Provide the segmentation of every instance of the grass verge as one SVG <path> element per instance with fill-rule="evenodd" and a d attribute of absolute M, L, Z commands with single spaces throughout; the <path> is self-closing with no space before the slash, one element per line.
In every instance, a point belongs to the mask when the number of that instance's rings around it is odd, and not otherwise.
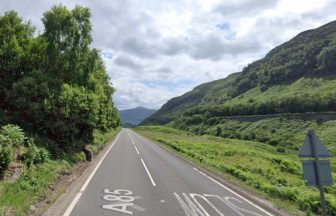
<path fill-rule="evenodd" d="M 59 190 L 64 190 L 61 188 L 55 188 L 58 182 L 62 180 L 63 176 L 67 176 L 72 174 L 78 166 L 75 166 L 84 161 L 82 153 L 72 153 L 74 154 L 65 155 L 62 159 L 50 160 L 48 162 L 34 166 L 30 168 L 26 168 L 16 181 L 0 181 L 0 215 L 14 215 L 19 216 L 30 215 L 32 211 L 31 207 L 40 202 L 43 202 L 50 194 L 50 192 L 55 193 L 59 196 L 62 194 Z M 120 130 L 120 127 L 116 130 L 112 130 L 106 133 L 95 131 L 94 136 L 94 140 L 90 145 L 92 148 L 94 153 L 97 154 L 105 147 L 109 140 L 115 137 Z M 53 197 L 54 201 L 58 197 Z"/>
<path fill-rule="evenodd" d="M 167 127 L 157 126 L 135 127 L 136 132 L 173 150 L 179 154 L 204 167 L 231 180 L 244 187 L 252 190 L 270 200 L 280 207 L 290 212 L 294 215 L 320 215 L 319 200 L 319 194 L 317 188 L 306 187 L 303 181 L 301 163 L 299 158 L 294 154 L 280 154 L 275 147 L 265 144 L 257 142 L 233 139 L 228 139 L 207 135 L 201 136 L 197 136 L 187 132 Z M 336 215 L 336 186 L 326 188 L 327 203 L 329 211 L 329 215 Z"/>

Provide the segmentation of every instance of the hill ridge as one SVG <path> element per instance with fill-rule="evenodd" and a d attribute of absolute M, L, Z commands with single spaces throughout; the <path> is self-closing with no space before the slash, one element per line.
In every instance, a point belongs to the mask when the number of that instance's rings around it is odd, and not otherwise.
<path fill-rule="evenodd" d="M 274 48 L 267 53 L 265 57 L 246 66 L 242 71 L 231 74 L 225 78 L 201 84 L 190 91 L 180 96 L 172 98 L 166 103 L 153 115 L 142 122 L 142 124 L 165 124 L 171 121 L 189 109 L 201 106 L 229 106 L 233 107 L 238 104 L 268 103 L 273 104 L 282 101 L 278 106 L 285 106 L 286 101 L 295 102 L 296 98 L 305 97 L 312 98 L 317 101 L 319 100 L 315 98 L 322 98 L 326 101 L 334 97 L 336 69 L 336 63 L 333 63 L 336 56 L 336 20 L 314 29 L 307 30 L 298 34 L 292 39 Z M 299 110 L 299 112 L 312 111 L 335 111 L 330 104 L 322 108 L 313 108 L 305 110 Z M 271 93 L 275 97 L 269 97 Z M 267 113 L 271 115 L 274 111 Z M 284 112 L 289 110 L 282 109 Z"/>

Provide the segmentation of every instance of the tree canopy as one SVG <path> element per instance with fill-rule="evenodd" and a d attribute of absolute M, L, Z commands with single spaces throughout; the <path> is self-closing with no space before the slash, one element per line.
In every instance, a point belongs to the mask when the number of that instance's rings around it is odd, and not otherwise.
<path fill-rule="evenodd" d="M 120 123 L 119 117 L 112 100 L 112 95 L 115 90 L 111 84 L 102 59 L 98 50 L 90 47 L 92 40 L 91 12 L 88 8 L 77 6 L 72 10 L 58 4 L 43 14 L 42 21 L 45 27 L 43 34 L 36 34 L 35 29 L 29 22 L 24 22 L 20 16 L 14 11 L 7 12 L 0 17 L 0 124 L 12 123 L 19 125 L 31 133 L 47 138 L 62 147 L 69 145 L 74 140 L 90 141 L 93 137 L 93 130 L 97 129 L 103 131 L 118 127 Z"/>

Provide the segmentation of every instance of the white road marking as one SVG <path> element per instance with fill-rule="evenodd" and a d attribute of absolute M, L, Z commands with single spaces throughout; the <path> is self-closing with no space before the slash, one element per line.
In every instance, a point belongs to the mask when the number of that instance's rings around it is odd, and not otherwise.
<path fill-rule="evenodd" d="M 121 213 L 133 215 L 133 212 L 129 210 L 126 209 L 130 206 L 134 206 L 134 203 L 128 203 L 120 202 L 116 202 L 118 203 L 114 203 L 107 205 L 106 205 L 101 206 L 105 209 L 113 211 L 121 212 Z"/>
<path fill-rule="evenodd" d="M 246 215 L 245 212 L 249 215 L 260 216 L 264 216 L 259 213 L 254 212 L 238 206 L 228 200 L 233 200 L 240 204 L 244 203 L 240 200 L 236 198 L 232 197 L 221 197 L 217 195 L 206 194 L 202 194 L 190 193 L 191 194 L 182 193 L 182 196 L 178 196 L 180 195 L 176 193 L 173 193 L 175 196 L 178 202 L 185 213 L 186 216 L 210 216 L 210 214 L 206 211 L 210 209 L 209 208 L 209 207 L 213 209 L 219 216 L 226 216 L 221 210 L 217 208 L 215 204 L 211 202 L 208 198 L 217 198 L 227 206 L 237 213 L 238 215 L 242 216 Z M 208 203 L 204 205 L 199 201 L 202 201 L 206 203 Z M 222 204 L 221 207 L 223 211 L 223 209 Z M 224 209 L 227 209 L 226 206 Z"/>
<path fill-rule="evenodd" d="M 81 192 L 77 193 L 77 194 L 74 199 L 71 203 L 67 210 L 66 211 L 63 215 L 63 216 L 67 216 L 70 215 L 70 214 L 72 211 L 74 207 L 80 198 L 82 194 L 82 192 Z"/>
<path fill-rule="evenodd" d="M 148 175 L 153 186 L 155 187 L 156 185 L 147 167 L 145 163 L 141 157 L 141 159 L 142 163 Z"/>
<path fill-rule="evenodd" d="M 274 215 L 265 210 L 259 206 L 253 203 L 246 198 L 240 195 L 234 191 L 229 188 L 225 186 L 221 183 L 213 178 L 204 173 L 200 171 L 196 168 L 194 167 L 193 169 L 195 170 L 206 177 L 220 186 L 225 189 L 236 195 L 238 197 L 242 199 L 248 203 L 261 211 L 270 216 L 274 216 Z"/>
<path fill-rule="evenodd" d="M 207 175 L 203 172 L 194 167 L 192 168 L 201 174 L 207 177 Z"/>
<path fill-rule="evenodd" d="M 71 213 L 76 204 L 80 198 L 82 194 L 91 180 L 101 164 L 107 155 L 115 144 L 119 137 L 121 133 L 122 132 L 120 132 L 117 137 L 113 143 L 103 156 L 86 181 L 79 191 L 74 199 L 63 215 L 64 216 L 69 216 Z"/>
<path fill-rule="evenodd" d="M 199 194 L 191 193 L 190 196 L 194 201 L 200 208 L 203 208 L 196 198 L 197 197 L 198 197 L 202 199 L 210 206 L 221 216 L 226 216 L 218 210 L 210 201 L 203 196 Z"/>
<path fill-rule="evenodd" d="M 230 199 L 234 200 L 240 203 L 244 203 L 242 201 L 236 198 L 232 197 L 225 197 L 225 199 L 229 204 L 230 206 L 231 204 L 232 208 L 236 209 L 242 212 L 247 212 L 245 213 L 251 214 L 257 216 L 263 216 L 259 214 L 248 210 L 243 208 L 239 207 L 231 202 L 230 203 Z"/>
<path fill-rule="evenodd" d="M 161 203 L 165 203 L 167 201 L 163 200 L 160 200 Z"/>
<path fill-rule="evenodd" d="M 134 145 L 136 151 L 138 155 L 140 154 L 136 146 Z"/>
<path fill-rule="evenodd" d="M 129 131 L 126 131 L 128 135 L 131 140 L 134 147 L 138 155 L 140 155 L 140 153 L 137 148 L 133 140 L 128 132 Z"/>
<path fill-rule="evenodd" d="M 133 215 L 133 211 L 132 211 L 128 209 L 132 208 L 141 212 L 147 210 L 137 205 L 135 205 L 134 201 L 141 198 L 141 196 L 130 196 L 134 194 L 133 193 L 132 191 L 121 189 L 119 189 L 112 191 L 108 189 L 104 189 L 105 196 L 104 194 L 103 199 L 107 201 L 111 201 L 112 203 L 106 205 L 102 205 L 102 208 L 108 210 L 120 212 L 126 214 L 128 214 Z"/>
<path fill-rule="evenodd" d="M 132 144 L 135 145 L 134 141 L 133 140 L 128 132 L 128 130 L 126 130 L 126 131 L 128 135 L 131 140 Z"/>
<path fill-rule="evenodd" d="M 206 197 L 213 197 L 218 199 L 228 206 L 238 214 L 241 216 L 245 216 L 244 215 L 234 208 L 221 197 L 217 195 L 205 194 L 203 195 Z"/>
<path fill-rule="evenodd" d="M 178 201 L 178 202 L 183 210 L 184 210 L 186 216 L 210 216 L 208 212 L 202 207 L 202 209 L 199 208 L 197 204 L 196 204 L 184 193 L 182 193 L 184 200 L 176 193 L 174 193 L 175 196 Z"/>

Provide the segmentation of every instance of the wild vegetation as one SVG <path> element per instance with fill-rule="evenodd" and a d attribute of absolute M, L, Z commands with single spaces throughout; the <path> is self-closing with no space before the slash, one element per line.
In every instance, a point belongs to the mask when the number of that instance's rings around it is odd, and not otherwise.
<path fill-rule="evenodd" d="M 225 173 L 273 199 L 287 208 L 298 209 L 309 214 L 319 214 L 318 192 L 314 189 L 304 186 L 298 152 L 308 129 L 313 127 L 334 156 L 336 153 L 336 121 L 315 120 L 295 118 L 291 119 L 285 116 L 298 116 L 303 113 L 316 115 L 322 112 L 335 116 L 336 106 L 336 72 L 335 67 L 336 39 L 336 20 L 318 28 L 301 33 L 291 40 L 271 50 L 264 58 L 249 65 L 240 72 L 231 74 L 226 78 L 203 84 L 197 87 L 181 96 L 171 99 L 158 110 L 154 115 L 143 121 L 141 125 L 166 125 L 183 131 L 162 127 L 142 127 L 137 130 L 141 133 L 171 148 L 192 160 L 219 173 Z M 326 188 L 329 198 L 328 204 L 330 215 L 335 215 L 336 194 L 335 187 Z M 272 118 L 248 122 L 233 120 L 238 117 L 274 115 Z M 333 176 L 336 172 L 336 166 L 334 158 L 332 162 Z"/>
<path fill-rule="evenodd" d="M 53 144 L 61 148 L 66 148 L 75 140 L 92 140 L 93 130 L 97 129 L 105 131 L 111 128 L 116 128 L 119 124 L 118 114 L 112 103 L 112 94 L 114 90 L 110 85 L 108 76 L 98 50 L 89 47 L 92 41 L 90 15 L 90 9 L 77 6 L 71 11 L 62 6 L 55 6 L 45 13 L 42 19 L 45 29 L 41 35 L 36 35 L 32 25 L 23 21 L 15 11 L 9 11 L 0 17 L 0 80 L 1 92 L 0 113 L 2 125 L 10 123 L 19 125 L 25 130 L 54 141 Z"/>
<path fill-rule="evenodd" d="M 108 140 L 115 135 L 120 124 L 119 115 L 112 101 L 112 95 L 115 90 L 111 85 L 102 59 L 98 50 L 91 47 L 92 37 L 91 13 L 88 8 L 77 6 L 71 10 L 59 4 L 43 14 L 44 31 L 38 34 L 30 22 L 26 22 L 14 11 L 9 11 L 0 16 L 0 162 L 0 174 L 3 179 L 0 183 L 0 214 L 6 214 L 23 215 L 28 214 L 31 204 L 44 197 L 50 187 L 63 173 L 70 173 L 74 164 L 85 160 L 85 156 L 81 151 L 85 145 L 91 145 L 95 153 L 102 149 Z"/>
<path fill-rule="evenodd" d="M 266 197 L 274 202 L 281 207 L 288 210 L 294 215 L 320 215 L 319 193 L 317 188 L 311 187 L 306 187 L 303 180 L 302 171 L 300 160 L 296 154 L 288 153 L 280 153 L 276 147 L 255 141 L 250 141 L 222 138 L 209 135 L 197 136 L 192 133 L 167 127 L 159 126 L 142 126 L 134 130 L 158 143 L 167 147 L 181 155 L 214 172 L 225 177 Z M 329 215 L 336 215 L 336 186 L 326 187 L 326 192 Z M 335 169 L 336 161 L 333 157 L 334 173 L 334 178 L 336 175 Z M 333 121 L 334 129 L 336 129 L 336 123 Z"/>

